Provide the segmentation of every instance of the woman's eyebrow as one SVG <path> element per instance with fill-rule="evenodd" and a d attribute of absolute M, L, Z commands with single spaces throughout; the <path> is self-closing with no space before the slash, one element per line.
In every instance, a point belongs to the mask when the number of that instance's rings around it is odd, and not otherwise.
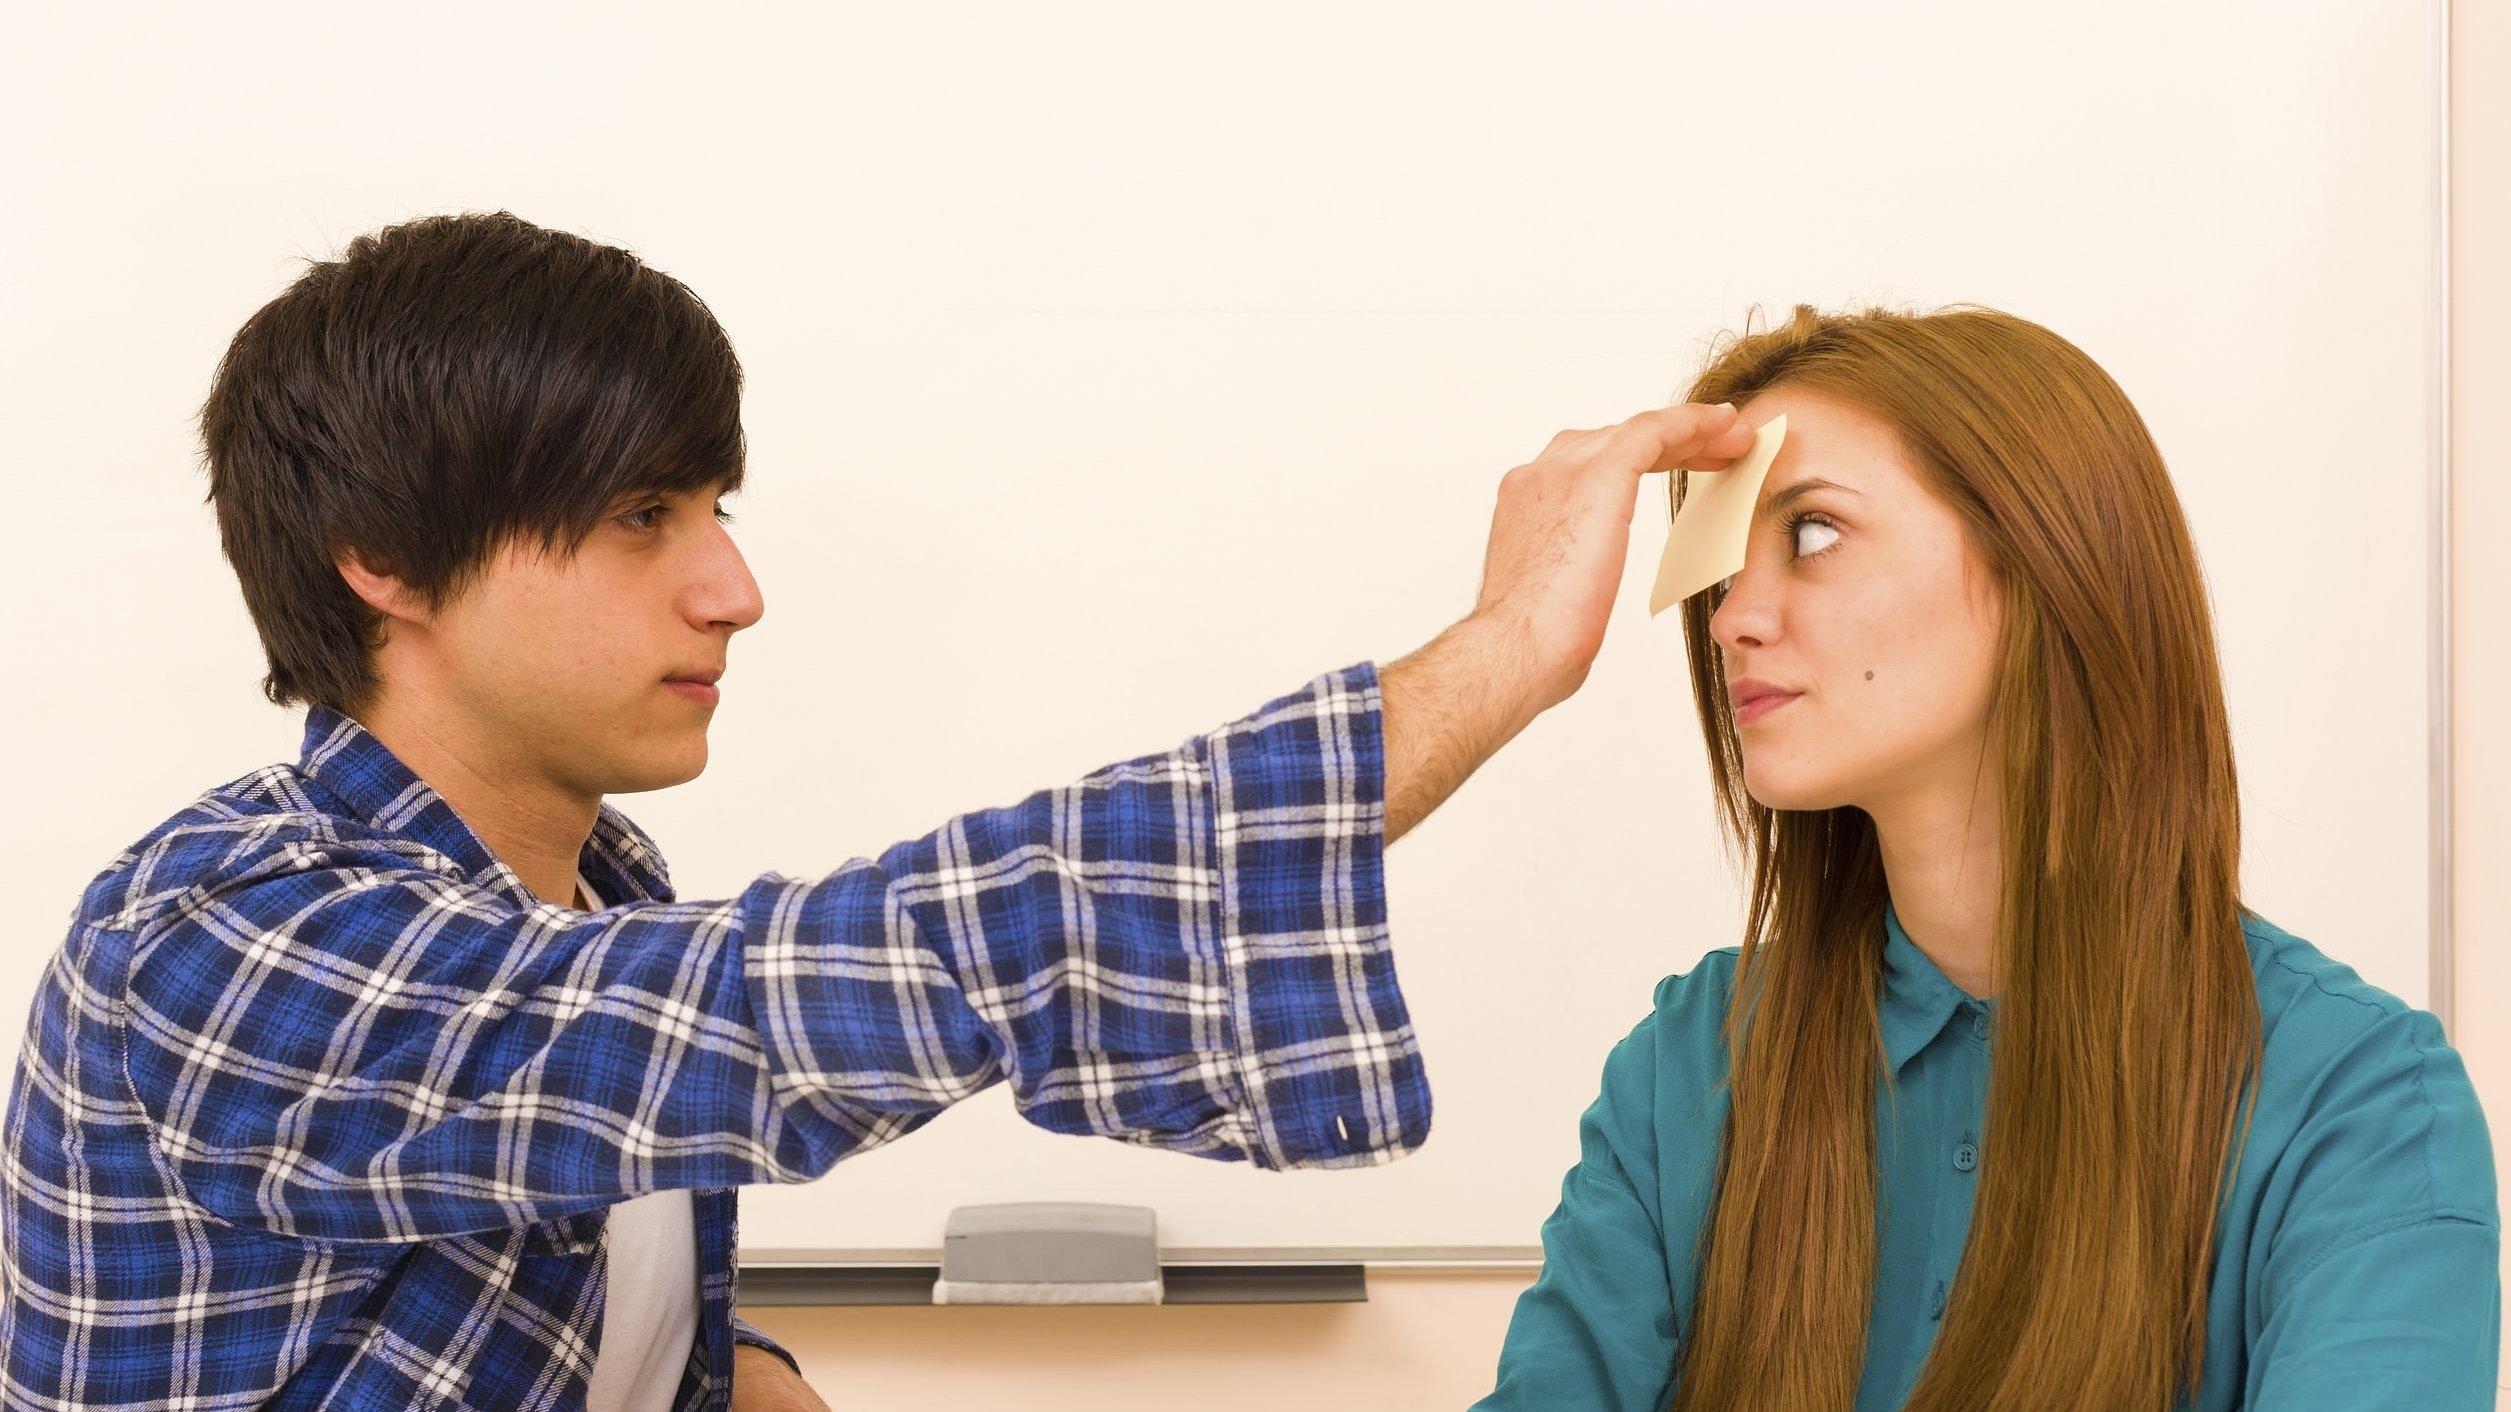
<path fill-rule="evenodd" d="M 1835 491 L 1855 497 L 1861 493 L 1853 488 L 1822 478 L 1814 477 L 1796 481 L 1773 495 L 1763 513 L 1764 517 L 1776 516 L 1785 512 L 1804 497 L 1824 490 Z"/>

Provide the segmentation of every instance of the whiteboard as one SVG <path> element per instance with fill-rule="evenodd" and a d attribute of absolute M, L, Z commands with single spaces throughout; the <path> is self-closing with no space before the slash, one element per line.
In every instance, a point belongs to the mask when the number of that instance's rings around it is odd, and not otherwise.
<path fill-rule="evenodd" d="M 0 412 L 20 530 L 0 567 L 29 676 L 10 693 L 9 776 L 40 808 L 7 811 L 0 883 L 22 905 L 0 1000 L 17 1017 L 86 877 L 198 791 L 297 750 L 297 717 L 258 700 L 258 651 L 204 507 L 189 419 L 228 336 L 301 267 L 378 224 L 438 210 L 498 207 L 633 247 L 707 298 L 746 359 L 752 487 L 733 508 L 769 613 L 733 645 L 710 771 L 684 788 L 617 801 L 664 844 L 685 897 L 725 896 L 768 868 L 800 876 L 1216 725 L 1328 669 L 1407 652 L 1470 605 L 1495 480 L 1562 427 L 1596 425 L 1666 400 L 1751 304 L 1983 301 L 2051 325 L 2112 370 L 2149 419 L 2176 477 L 2214 592 L 2243 786 L 2250 902 L 2411 1002 L 2428 1001 L 2433 855 L 2429 761 L 2438 8 L 2372 0 L 2028 6 L 1985 0 L 1898 6 L 1278 5 L 1246 13 L 1157 5 L 439 7 L 430 26 L 334 6 L 26 12 L 0 81 L 10 221 L 0 223 Z M 746 1249 L 932 1250 L 954 1204 L 1074 1198 L 1155 1205 L 1172 1247 L 1399 1252 L 1528 1247 L 1553 1200 L 1606 1049 L 1646 1012 L 1655 980 L 1737 937 L 1737 889 L 1718 850 L 1675 621 L 1645 618 L 1647 523 L 1601 660 L 1581 695 L 1539 722 L 1390 857 L 1392 933 L 1437 1100 L 1426 1151 L 1366 1172 L 1272 1175 L 1026 1129 L 998 1090 L 815 1183 L 745 1197 Z"/>

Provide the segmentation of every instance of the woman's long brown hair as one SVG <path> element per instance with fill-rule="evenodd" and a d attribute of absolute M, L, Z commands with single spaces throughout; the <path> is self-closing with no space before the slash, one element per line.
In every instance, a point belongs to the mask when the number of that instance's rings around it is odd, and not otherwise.
<path fill-rule="evenodd" d="M 2260 1019 L 2243 937 L 2234 767 L 2205 587 L 2179 505 L 2152 437 L 2120 388 L 2082 351 L 2037 324 L 1986 309 L 1825 316 L 1801 305 L 1787 324 L 1733 340 L 1715 355 L 1688 400 L 1738 403 L 1782 385 L 1868 413 L 1892 428 L 1921 483 L 1954 509 L 1999 582 L 2005 641 L 1987 748 L 2001 775 L 2001 899 L 1993 962 L 2000 984 L 1980 1176 L 1970 1234 L 1932 1351 L 1905 1407 L 1916 1410 L 2167 1409 L 2202 1373 L 2215 1222 L 2258 1062 Z M 1873 822 L 1859 809 L 1773 812 L 1748 796 L 1720 653 L 1709 632 L 1715 589 L 1683 605 L 1691 672 L 1723 822 L 1750 864 L 1750 903 L 1726 1030 L 1732 1099 L 1718 1170 L 1718 1198 L 1697 1250 L 1697 1309 L 1678 1358 L 1677 1412 L 1845 1412 L 1863 1373 L 1876 1262 L 1875 1103 L 1884 1070 L 1878 1006 L 1886 883 Z"/>

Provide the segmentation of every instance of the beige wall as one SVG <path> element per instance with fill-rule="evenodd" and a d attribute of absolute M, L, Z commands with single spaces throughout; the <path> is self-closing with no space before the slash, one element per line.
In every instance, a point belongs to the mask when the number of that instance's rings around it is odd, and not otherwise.
<path fill-rule="evenodd" d="M 2457 986 L 2453 1031 L 2487 1106 L 2495 1139 L 2498 1174 L 2511 1170 L 2511 1039 L 2500 1019 L 2511 1005 L 2511 946 L 2505 945 L 2511 893 L 2511 703 L 2511 560 L 2486 532 L 2511 520 L 2511 327 L 2511 104 L 2498 78 L 2511 58 L 2511 6 L 2463 1 L 2455 5 L 2452 51 L 2453 309 L 2453 513 L 2455 689 L 2454 837 Z"/>
<path fill-rule="evenodd" d="M 1214 1411 L 1282 1407 L 1418 1409 L 1462 1407 L 1486 1390 L 1496 1350 L 1524 1276 L 1377 1276 L 1363 1305 L 1115 1310 L 751 1309 L 746 1314 L 789 1345 L 841 1408 L 1019 1406 L 1032 1412 L 1166 1408 L 1187 1403 Z M 2511 957 L 2502 922 L 2511 909 L 2511 737 L 2511 555 L 2489 537 L 2511 520 L 2511 258 L 2511 100 L 2490 78 L 2511 63 L 2511 6 L 2458 4 L 2453 41 L 2454 331 L 2455 906 L 2458 961 L 2454 1032 L 2493 1114 L 2501 1168 L 2511 1171 L 2511 1031 L 2495 1021 L 2511 1003 Z"/>

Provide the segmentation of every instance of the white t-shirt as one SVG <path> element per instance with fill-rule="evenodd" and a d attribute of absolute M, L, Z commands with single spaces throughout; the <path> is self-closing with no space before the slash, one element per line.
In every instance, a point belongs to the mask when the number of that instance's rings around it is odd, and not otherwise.
<path fill-rule="evenodd" d="M 611 1208 L 606 1222 L 607 1292 L 598 1353 L 587 1400 L 588 1412 L 668 1412 L 696 1339 L 699 1305 L 692 1197 L 685 1189 L 634 1197 Z M 578 887 L 588 910 L 598 910 L 603 903 L 590 885 L 579 878 Z"/>

